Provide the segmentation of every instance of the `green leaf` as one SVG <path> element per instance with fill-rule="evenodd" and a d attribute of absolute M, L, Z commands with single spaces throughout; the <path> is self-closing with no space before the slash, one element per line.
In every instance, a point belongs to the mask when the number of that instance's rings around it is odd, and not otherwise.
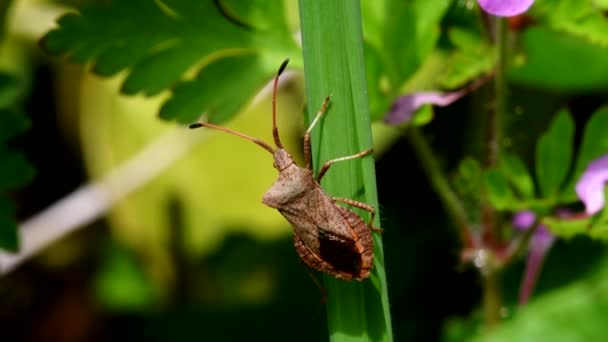
<path fill-rule="evenodd" d="M 605 261 L 592 276 L 550 292 L 534 300 L 525 306 L 518 308 L 517 313 L 512 319 L 505 321 L 492 330 L 486 330 L 471 341 L 483 342 L 542 341 L 562 342 L 579 341 L 604 341 L 606 333 L 606 325 L 605 318 L 608 313 L 608 266 Z M 571 268 L 577 265 L 570 265 Z"/>
<path fill-rule="evenodd" d="M 501 210 L 511 209 L 516 206 L 517 202 L 518 202 L 514 195 L 504 174 L 498 169 L 492 169 L 486 171 L 483 178 L 485 186 L 488 192 L 488 197 L 491 203 L 496 209 Z"/>
<path fill-rule="evenodd" d="M 565 180 L 570 169 L 573 150 L 574 123 L 570 115 L 567 111 L 560 111 L 552 122 L 547 132 L 542 135 L 537 143 L 536 154 L 536 174 L 540 190 L 543 195 L 548 197 L 557 194 L 561 186 Z"/>
<path fill-rule="evenodd" d="M 304 59 L 307 102 L 307 117 L 310 122 L 326 96 L 333 94 L 329 112 L 312 132 L 313 165 L 317 171 L 325 160 L 355 153 L 371 147 L 372 142 L 361 23 L 358 1 L 319 1 L 301 0 L 299 4 L 302 30 L 302 43 Z M 380 234 L 373 234 L 374 252 L 374 266 L 370 278 L 360 283 L 350 283 L 338 280 L 330 276 L 324 276 L 324 282 L 327 293 L 327 307 L 328 328 L 331 341 L 392 341 L 391 318 L 389 309 L 382 240 Z M 377 196 L 373 158 L 363 158 L 335 165 L 323 180 L 322 186 L 330 195 L 353 198 L 368 203 L 377 209 Z M 376 215 L 375 226 L 380 223 Z"/>
<path fill-rule="evenodd" d="M 608 0 L 594 0 L 593 2 L 595 6 L 599 9 L 606 10 L 608 10 Z"/>
<path fill-rule="evenodd" d="M 538 3 L 533 8 L 532 14 L 544 24 L 545 24 L 553 29 L 584 38 L 595 44 L 608 46 L 608 21 L 600 9 L 590 1 L 570 0 L 545 0 L 536 2 Z"/>
<path fill-rule="evenodd" d="M 200 1 L 172 0 L 163 2 L 144 0 L 120 1 L 113 0 L 81 8 L 80 14 L 69 14 L 60 19 L 58 28 L 49 32 L 44 38 L 42 44 L 49 52 L 68 55 L 74 61 L 82 63 L 92 61 L 94 72 L 106 76 L 113 75 L 128 68 L 127 76 L 122 86 L 122 91 L 127 94 L 143 93 L 147 95 L 155 95 L 167 88 L 178 85 L 173 95 L 180 98 L 167 105 L 171 110 L 165 109 L 161 118 L 176 119 L 181 122 L 191 122 L 213 105 L 222 105 L 211 109 L 223 118 L 231 118 L 239 108 L 232 103 L 242 104 L 246 102 L 262 84 L 257 77 L 267 74 L 270 65 L 278 65 L 285 58 L 290 56 L 294 58 L 293 66 L 301 64 L 297 47 L 291 36 L 284 18 L 282 2 L 262 0 L 244 2 L 204 0 Z M 191 107 L 185 108 L 188 114 L 182 114 L 178 107 L 182 104 L 186 105 L 185 96 L 200 96 L 203 92 L 206 99 L 226 96 L 227 91 L 220 86 L 199 82 L 222 71 L 213 61 L 237 55 L 248 55 L 257 60 L 247 65 L 242 63 L 238 65 L 241 76 L 240 81 L 253 77 L 256 82 L 246 81 L 249 86 L 231 94 L 233 101 L 218 101 L 208 104 L 201 100 L 188 102 Z M 191 74 L 197 71 L 201 72 L 196 80 L 180 87 L 187 72 Z M 228 73 L 228 80 L 235 78 L 233 73 Z M 207 73 L 206 67 L 216 67 Z"/>
<path fill-rule="evenodd" d="M 131 252 L 125 248 L 114 244 L 108 244 L 105 251 L 103 261 L 94 281 L 96 298 L 105 309 L 125 312 L 142 311 L 149 310 L 158 294 L 154 287 L 154 283 L 149 279 Z"/>
<path fill-rule="evenodd" d="M 173 91 L 173 96 L 162 106 L 159 116 L 164 119 L 173 119 L 185 123 L 194 121 L 200 117 L 203 113 L 208 112 L 210 122 L 221 123 L 228 120 L 244 106 L 256 92 L 276 74 L 276 68 L 265 65 L 257 56 L 247 55 L 223 58 L 213 62 L 203 69 L 195 79 L 181 83 Z M 216 91 L 221 88 L 221 92 Z"/>
<path fill-rule="evenodd" d="M 20 98 L 22 94 L 23 90 L 23 86 L 16 75 L 0 72 L 0 108 L 5 108 L 13 106 Z"/>
<path fill-rule="evenodd" d="M 608 48 L 596 45 L 567 34 L 557 32 L 541 27 L 534 27 L 525 31 L 522 38 L 523 48 L 526 54 L 525 62 L 518 67 L 511 70 L 509 74 L 510 81 L 532 87 L 538 87 L 552 90 L 580 92 L 591 91 L 604 91 L 608 86 L 608 64 L 605 59 L 608 54 Z"/>
<path fill-rule="evenodd" d="M 566 238 L 570 238 L 578 234 L 585 234 L 585 235 L 589 233 L 590 219 L 587 218 L 583 219 L 563 219 L 552 217 L 546 217 L 542 219 L 542 223 L 548 227 L 552 233 L 559 237 Z"/>
<path fill-rule="evenodd" d="M 361 2 L 363 17 L 363 26 L 366 39 L 382 56 L 387 76 L 391 81 L 392 89 L 398 89 L 404 81 L 408 79 L 431 53 L 436 45 L 440 32 L 439 24 L 449 5 L 449 1 L 439 0 L 420 0 L 406 1 L 391 0 L 387 1 L 365 1 Z"/>
<path fill-rule="evenodd" d="M 484 185 L 483 176 L 483 171 L 479 162 L 472 158 L 468 157 L 461 162 L 458 168 L 458 173 L 454 181 L 456 187 L 462 196 L 469 197 L 479 198 L 479 197 Z"/>
<path fill-rule="evenodd" d="M 30 123 L 24 114 L 12 109 L 0 108 L 0 143 L 4 143 L 15 137 L 26 130 L 30 127 Z M 2 83 L 0 80 L 0 86 Z"/>
<path fill-rule="evenodd" d="M 454 44 L 455 48 L 451 55 L 445 75 L 441 82 L 441 86 L 448 89 L 454 89 L 459 88 L 482 75 L 486 74 L 492 71 L 496 63 L 496 51 L 491 45 L 484 41 L 478 33 L 456 28 L 452 28 L 449 32 L 450 41 Z"/>
<path fill-rule="evenodd" d="M 5 249 L 14 252 L 18 250 L 19 245 L 19 241 L 17 229 L 17 225 L 14 218 L 14 207 L 10 200 L 4 197 L 5 196 L 0 196 L 0 249 Z"/>
<path fill-rule="evenodd" d="M 15 76 L 0 72 L 0 160 L 3 164 L 0 168 L 0 249 L 5 249 L 16 252 L 18 248 L 18 241 L 17 224 L 14 215 L 14 206 L 6 192 L 18 189 L 28 183 L 33 178 L 34 172 L 33 168 L 27 161 L 22 153 L 9 149 L 6 144 L 29 127 L 29 122 L 23 114 L 14 109 L 23 94 L 23 83 Z"/>
<path fill-rule="evenodd" d="M 425 125 L 430 122 L 431 122 L 434 116 L 434 113 L 432 105 L 425 105 L 421 107 L 413 114 L 413 117 L 411 123 L 414 125 L 421 126 Z"/>
<path fill-rule="evenodd" d="M 0 160 L 2 160 L 2 166 L 0 169 L 0 192 L 4 192 L 8 190 L 13 190 L 23 186 L 30 182 L 34 175 L 34 171 L 33 169 L 22 153 L 0 148 Z"/>
<path fill-rule="evenodd" d="M 390 107 L 393 96 L 389 95 L 390 89 L 388 87 L 384 86 L 382 81 L 384 72 L 384 67 L 381 54 L 377 49 L 368 43 L 364 43 L 365 54 L 366 72 L 368 83 L 368 91 L 371 116 L 373 121 L 382 119 Z"/>
<path fill-rule="evenodd" d="M 602 107 L 593 114 L 587 123 L 584 131 L 581 145 L 578 152 L 578 155 L 573 174 L 567 187 L 562 197 L 565 202 L 570 202 L 577 199 L 574 189 L 576 183 L 581 176 L 588 164 L 593 160 L 608 152 L 608 136 L 605 129 L 608 127 L 608 107 Z"/>
<path fill-rule="evenodd" d="M 509 181 L 521 197 L 529 199 L 534 198 L 534 184 L 531 176 L 523 161 L 516 155 L 508 153 L 503 153 L 502 158 L 501 169 L 505 172 Z"/>

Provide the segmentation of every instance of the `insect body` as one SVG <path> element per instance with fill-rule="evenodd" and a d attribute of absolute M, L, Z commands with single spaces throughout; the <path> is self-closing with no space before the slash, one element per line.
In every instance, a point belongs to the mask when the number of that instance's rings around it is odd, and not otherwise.
<path fill-rule="evenodd" d="M 242 137 L 255 143 L 272 153 L 274 158 L 274 166 L 279 172 L 278 179 L 262 198 L 262 202 L 268 206 L 276 209 L 292 224 L 294 231 L 294 246 L 301 260 L 311 268 L 330 274 L 340 279 L 361 281 L 369 276 L 373 263 L 373 243 L 370 229 L 379 230 L 372 226 L 375 210 L 372 206 L 346 198 L 331 197 L 325 193 L 319 184 L 322 178 L 333 163 L 362 157 L 372 153 L 371 149 L 352 155 L 327 161 L 321 168 L 317 176 L 313 176 L 311 161 L 310 132 L 326 110 L 330 98 L 325 99 L 321 109 L 317 114 L 304 136 L 304 155 L 306 164 L 304 168 L 297 165 L 290 154 L 284 149 L 279 137 L 276 121 L 276 99 L 278 79 L 288 63 L 287 59 L 281 66 L 274 81 L 273 98 L 273 136 L 276 149 L 263 141 L 223 127 L 207 123 L 197 123 L 190 125 L 190 128 L 206 127 L 216 129 Z M 338 201 L 370 212 L 371 217 L 368 223 L 352 211 L 337 204 Z"/>

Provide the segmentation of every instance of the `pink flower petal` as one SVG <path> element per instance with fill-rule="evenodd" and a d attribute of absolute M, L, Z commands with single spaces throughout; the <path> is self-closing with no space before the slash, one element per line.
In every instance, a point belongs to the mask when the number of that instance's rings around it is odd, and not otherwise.
<path fill-rule="evenodd" d="M 512 218 L 512 223 L 513 227 L 519 230 L 526 230 L 530 228 L 534 223 L 536 219 L 536 214 L 532 211 L 519 211 L 514 214 Z"/>
<path fill-rule="evenodd" d="M 427 104 L 431 104 L 439 106 L 447 106 L 460 98 L 466 94 L 466 92 L 460 90 L 451 93 L 429 92 L 419 92 L 399 97 L 395 101 L 383 120 L 387 123 L 395 125 L 408 122 L 412 119 L 413 114 L 422 106 Z"/>
<path fill-rule="evenodd" d="M 590 162 L 586 169 L 579 180 L 576 185 L 575 190 L 580 200 L 584 203 L 587 214 L 592 215 L 600 211 L 604 207 L 605 203 L 604 192 L 605 184 L 608 180 L 608 155 L 603 156 Z"/>
<path fill-rule="evenodd" d="M 518 15 L 526 11 L 530 8 L 534 1 L 535 0 L 478 0 L 479 4 L 484 11 L 495 16 L 504 17 L 509 17 Z"/>

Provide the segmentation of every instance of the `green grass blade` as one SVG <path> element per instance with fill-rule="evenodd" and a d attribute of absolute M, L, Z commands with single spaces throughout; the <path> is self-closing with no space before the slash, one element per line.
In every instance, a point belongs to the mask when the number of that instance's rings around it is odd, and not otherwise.
<path fill-rule="evenodd" d="M 309 122 L 316 113 L 327 94 L 333 97 L 328 113 L 312 135 L 313 163 L 316 169 L 326 160 L 355 153 L 371 147 L 371 133 L 362 37 L 359 0 L 334 0 L 330 1 L 300 0 L 300 9 L 308 109 L 307 114 Z M 361 283 L 340 281 L 328 275 L 323 279 L 328 294 L 327 307 L 329 332 L 331 341 L 392 341 L 392 335 L 381 236 L 374 232 L 375 267 L 370 278 Z M 330 195 L 353 198 L 368 203 L 378 209 L 374 164 L 371 158 L 366 158 L 335 164 L 324 179 L 322 186 Z M 377 215 L 375 225 L 379 227 L 379 219 Z"/>

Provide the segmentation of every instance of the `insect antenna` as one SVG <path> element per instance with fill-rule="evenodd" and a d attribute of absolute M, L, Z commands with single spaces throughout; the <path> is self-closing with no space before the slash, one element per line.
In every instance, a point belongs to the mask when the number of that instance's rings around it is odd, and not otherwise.
<path fill-rule="evenodd" d="M 273 155 L 275 151 L 271 146 L 265 142 L 261 140 L 233 130 L 220 126 L 208 123 L 194 123 L 189 126 L 190 129 L 193 129 L 201 127 L 205 127 L 214 129 L 222 131 L 247 139 L 260 146 L 268 151 Z"/>
<path fill-rule="evenodd" d="M 280 140 L 276 120 L 276 102 L 278 83 L 279 78 L 282 73 L 285 69 L 290 59 L 286 59 L 281 65 L 274 80 L 273 92 L 272 105 L 273 123 L 273 127 L 272 131 L 275 144 L 279 149 L 283 149 L 283 146 Z"/>

